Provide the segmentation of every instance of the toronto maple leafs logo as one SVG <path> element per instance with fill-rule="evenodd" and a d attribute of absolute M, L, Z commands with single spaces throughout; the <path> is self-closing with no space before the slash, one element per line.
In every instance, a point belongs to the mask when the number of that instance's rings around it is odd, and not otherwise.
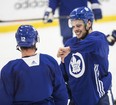
<path fill-rule="evenodd" d="M 82 76 L 84 74 L 85 70 L 85 65 L 84 60 L 81 54 L 77 52 L 78 53 L 73 54 L 70 61 L 69 68 L 69 72 L 73 77 L 78 78 Z"/>
<path fill-rule="evenodd" d="M 81 71 L 80 64 L 81 64 L 81 60 L 79 59 L 80 60 L 75 60 L 77 59 L 73 56 L 70 63 L 72 67 L 72 71 L 73 73 L 77 73 Z"/>

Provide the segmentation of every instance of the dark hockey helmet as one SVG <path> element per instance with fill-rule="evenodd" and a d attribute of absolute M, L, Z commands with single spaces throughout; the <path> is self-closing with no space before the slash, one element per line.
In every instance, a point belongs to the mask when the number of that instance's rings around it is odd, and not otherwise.
<path fill-rule="evenodd" d="M 38 37 L 39 39 L 38 34 L 37 30 L 32 26 L 30 25 L 21 25 L 18 29 L 15 35 L 16 40 L 17 42 L 17 46 L 24 47 L 30 47 L 36 44 L 37 41 L 38 43 Z"/>
<path fill-rule="evenodd" d="M 94 15 L 92 11 L 87 7 L 78 7 L 80 8 L 76 8 L 70 13 L 69 18 L 69 27 L 71 27 L 71 21 L 74 20 L 79 20 L 77 19 L 83 20 L 85 24 L 86 24 L 89 19 L 92 23 L 94 19 Z"/>

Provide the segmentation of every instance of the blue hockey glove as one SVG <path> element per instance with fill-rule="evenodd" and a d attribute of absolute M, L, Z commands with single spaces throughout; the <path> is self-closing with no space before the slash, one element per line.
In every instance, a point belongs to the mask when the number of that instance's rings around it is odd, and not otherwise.
<path fill-rule="evenodd" d="M 112 33 L 112 35 L 116 41 L 116 30 L 113 30 Z"/>
<path fill-rule="evenodd" d="M 102 11 L 100 7 L 100 4 L 96 3 L 93 3 L 91 7 L 94 15 L 95 20 L 102 19 Z"/>
<path fill-rule="evenodd" d="M 53 13 L 51 8 L 49 7 L 48 7 L 45 12 L 44 14 L 43 21 L 45 23 L 51 23 L 53 20 Z"/>
<path fill-rule="evenodd" d="M 107 40 L 109 44 L 109 45 L 113 46 L 116 41 L 116 30 L 113 30 L 111 35 L 107 35 Z"/>

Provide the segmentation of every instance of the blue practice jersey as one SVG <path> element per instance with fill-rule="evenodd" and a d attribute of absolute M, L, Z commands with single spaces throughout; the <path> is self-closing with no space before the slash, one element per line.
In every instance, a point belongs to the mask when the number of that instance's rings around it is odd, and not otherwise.
<path fill-rule="evenodd" d="M 55 59 L 48 55 L 44 54 L 37 54 L 37 55 L 14 60 L 11 61 L 6 64 L 1 71 L 0 88 L 0 105 L 23 105 L 32 105 L 29 103 L 38 103 L 37 105 L 46 105 L 67 105 L 68 96 L 67 93 L 66 88 L 62 74 L 62 73 Z"/>
<path fill-rule="evenodd" d="M 104 34 L 100 32 L 96 31 L 95 31 L 86 36 L 87 37 L 83 40 L 80 40 L 76 38 L 78 37 L 74 37 L 66 42 L 66 46 L 70 46 L 71 50 L 71 51 L 65 59 L 64 58 L 65 63 L 61 63 L 61 67 L 64 77 L 68 76 L 68 83 L 72 93 L 72 97 L 74 101 L 75 105 L 96 105 L 101 97 L 105 94 L 107 93 L 111 86 L 112 76 L 110 72 L 108 70 L 109 63 L 108 62 L 108 58 L 109 48 L 108 43 Z"/>
<path fill-rule="evenodd" d="M 49 5 L 48 6 L 52 8 L 53 12 L 55 12 L 56 8 L 59 8 L 59 15 L 62 16 L 68 16 L 72 10 L 78 7 L 84 6 L 88 6 L 87 5 L 89 1 L 91 4 L 95 3 L 99 3 L 98 0 L 67 0 L 69 1 L 65 0 L 49 0 Z"/>

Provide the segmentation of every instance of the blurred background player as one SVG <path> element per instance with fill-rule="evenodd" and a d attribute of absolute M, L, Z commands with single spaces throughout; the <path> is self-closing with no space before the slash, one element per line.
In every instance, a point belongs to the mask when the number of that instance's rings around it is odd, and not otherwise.
<path fill-rule="evenodd" d="M 18 29 L 16 33 L 17 48 L 21 53 L 22 58 L 17 59 L 9 61 L 2 69 L 1 71 L 0 82 L 0 105 L 67 105 L 68 99 L 67 89 L 66 88 L 62 74 L 57 62 L 56 61 L 54 58 L 46 54 L 38 53 L 36 53 L 37 49 L 37 47 L 36 45 L 39 40 L 38 32 L 37 31 L 33 26 L 29 25 L 21 25 Z"/>
<path fill-rule="evenodd" d="M 74 32 L 76 36 L 72 38 L 71 38 L 65 43 L 65 47 L 59 49 L 58 52 L 57 56 L 61 58 L 61 62 L 60 66 L 64 76 L 65 80 L 68 84 L 71 91 L 71 101 L 70 105 L 114 105 L 114 101 L 112 93 L 112 75 L 110 71 L 109 70 L 109 63 L 108 59 L 109 51 L 109 46 L 105 34 L 101 32 L 92 30 L 94 18 L 93 12 L 88 8 L 86 7 L 80 7 L 75 9 L 70 13 L 69 24 L 70 22 L 69 26 L 72 27 L 73 31 Z"/>
<path fill-rule="evenodd" d="M 72 29 L 68 27 L 68 17 L 71 11 L 75 8 L 83 6 L 88 6 L 88 2 L 90 2 L 91 6 L 91 8 L 94 14 L 95 20 L 101 19 L 102 17 L 102 12 L 100 6 L 100 4 L 98 0 L 67 0 L 69 1 L 65 0 L 49 0 L 48 4 L 48 8 L 45 10 L 44 19 L 44 23 L 52 22 L 53 20 L 53 16 L 55 13 L 55 11 L 58 7 L 59 17 L 59 23 L 60 27 L 61 35 L 63 38 L 63 44 L 65 44 L 65 43 L 68 39 L 73 37 L 72 30 Z"/>

